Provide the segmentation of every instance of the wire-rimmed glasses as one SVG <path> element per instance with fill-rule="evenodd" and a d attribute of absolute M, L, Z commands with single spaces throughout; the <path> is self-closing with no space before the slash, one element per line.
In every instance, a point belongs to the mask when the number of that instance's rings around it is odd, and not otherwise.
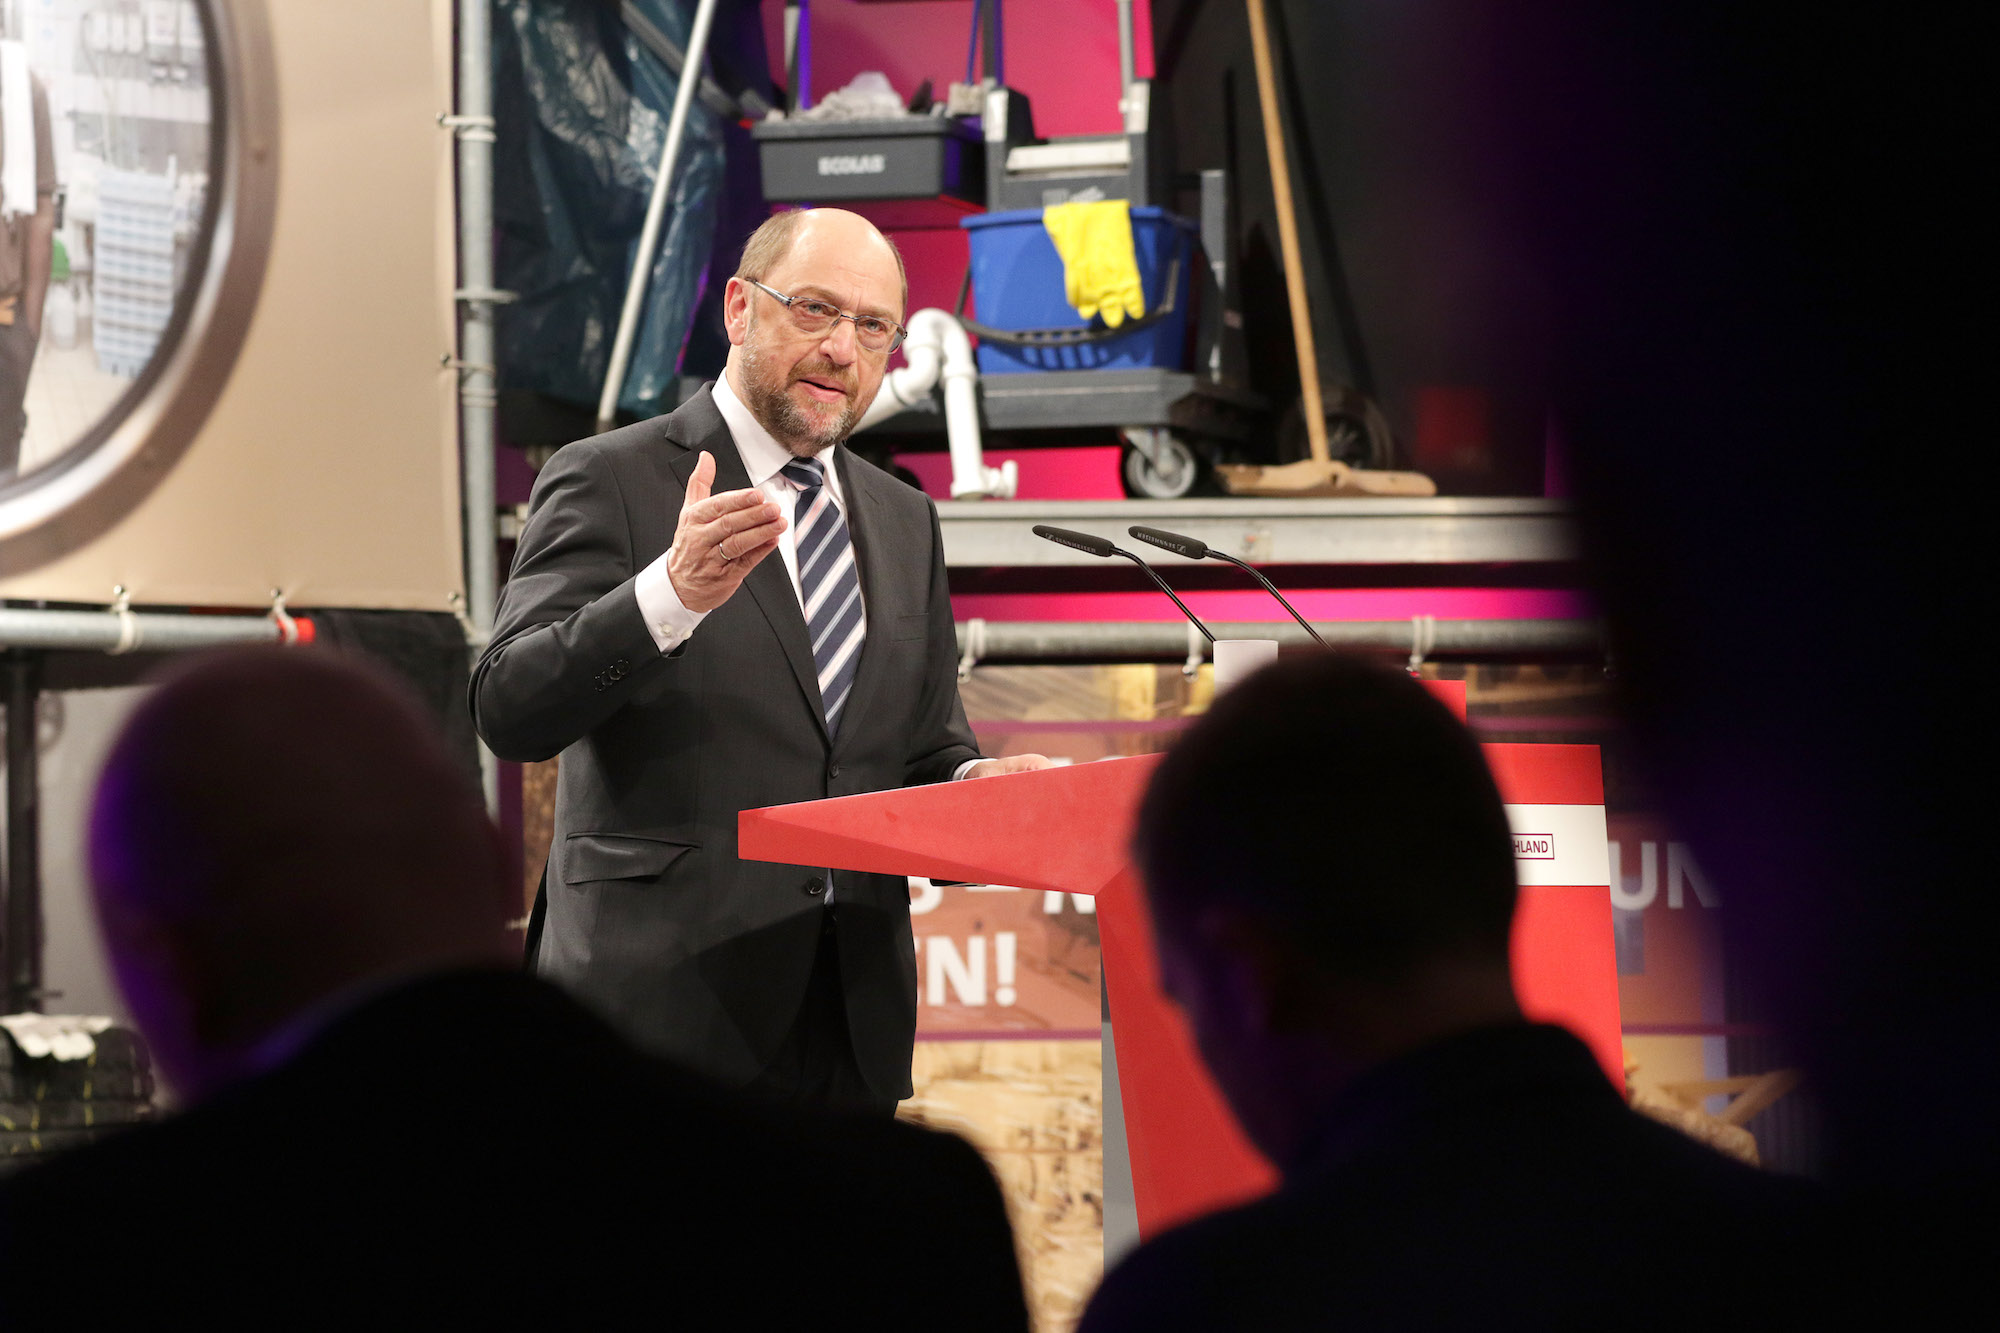
<path fill-rule="evenodd" d="M 879 316 L 850 314 L 824 300 L 815 297 L 786 295 L 755 279 L 745 279 L 753 285 L 787 307 L 795 326 L 803 333 L 820 334 L 831 328 L 836 320 L 844 319 L 853 323 L 858 344 L 871 352 L 884 354 L 892 352 L 901 345 L 907 331 L 902 325 Z"/>

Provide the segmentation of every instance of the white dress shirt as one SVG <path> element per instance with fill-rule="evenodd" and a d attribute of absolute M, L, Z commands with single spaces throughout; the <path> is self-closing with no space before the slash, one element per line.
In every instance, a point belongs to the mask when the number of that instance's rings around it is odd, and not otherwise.
<path fill-rule="evenodd" d="M 726 373 L 713 384 L 712 397 L 729 430 L 752 485 L 778 505 L 788 524 L 779 538 L 776 554 L 782 559 L 803 613 L 803 599 L 797 566 L 796 535 L 792 525 L 799 488 L 782 475 L 782 468 L 793 456 L 777 442 L 734 393 Z M 672 548 L 640 571 L 634 581 L 634 594 L 651 636 L 662 654 L 669 653 L 693 635 L 707 613 L 688 610 L 673 586 L 667 567 Z M 824 470 L 826 490 L 844 518 L 849 512 L 835 460 L 836 449 L 827 449 L 817 456 Z M 979 759 L 963 762 L 952 776 L 961 780 Z M 866 618 L 866 589 L 861 596 L 864 627 Z"/>
<path fill-rule="evenodd" d="M 803 601 L 796 556 L 795 508 L 800 489 L 782 474 L 782 467 L 794 457 L 777 442 L 734 393 L 726 374 L 716 381 L 711 395 L 732 436 L 752 485 L 778 506 L 788 525 L 779 538 L 776 554 L 782 559 L 796 595 Z M 662 653 L 670 652 L 691 636 L 707 613 L 686 609 L 673 585 L 666 567 L 672 548 L 637 574 L 633 589 L 651 636 Z M 818 454 L 830 498 L 845 518 L 848 511 L 832 448 Z M 864 633 L 866 618 L 866 590 L 861 596 Z"/>

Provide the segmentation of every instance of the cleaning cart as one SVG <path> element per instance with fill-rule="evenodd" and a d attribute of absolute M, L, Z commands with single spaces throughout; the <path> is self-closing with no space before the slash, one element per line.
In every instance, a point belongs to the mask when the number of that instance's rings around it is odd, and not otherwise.
<path fill-rule="evenodd" d="M 958 214 L 969 238 L 970 261 L 956 314 L 978 342 L 976 399 L 981 434 L 1016 445 L 1073 444 L 1114 434 L 1124 445 L 1122 476 L 1128 494 L 1172 499 L 1194 492 L 1219 461 L 1256 457 L 1256 446 L 1271 437 L 1271 407 L 1258 396 L 1226 384 L 1222 373 L 1241 322 L 1228 320 L 1230 246 L 1224 172 L 1200 173 L 1198 218 L 1173 213 L 1167 139 L 1158 127 L 1150 83 L 1135 77 L 1130 0 L 1119 0 L 1120 133 L 1048 138 L 1037 135 L 1029 97 L 1005 84 L 1000 0 L 978 0 L 965 84 L 937 100 L 921 89 L 903 114 L 872 120 L 773 119 L 754 128 L 766 197 L 773 202 L 843 203 L 871 210 L 921 208 Z M 1065 264 L 1045 226 L 1045 209 L 1089 203 L 1128 207 L 1142 311 L 1126 321 L 1084 317 L 1066 299 Z M 929 446 L 947 431 L 942 388 L 871 424 L 854 443 L 880 450 Z M 788 27 L 787 65 L 797 90 L 809 78 L 809 27 L 803 6 Z"/>

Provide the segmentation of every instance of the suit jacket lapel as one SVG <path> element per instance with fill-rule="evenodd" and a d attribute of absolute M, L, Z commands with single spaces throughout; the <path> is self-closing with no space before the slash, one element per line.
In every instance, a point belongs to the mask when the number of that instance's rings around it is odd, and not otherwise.
<path fill-rule="evenodd" d="M 839 469 L 848 503 L 847 521 L 854 547 L 868 621 L 854 685 L 843 713 L 842 737 L 852 734 L 860 719 L 866 717 L 890 648 L 896 611 L 903 601 L 895 595 L 894 534 L 888 530 L 889 517 L 875 488 L 876 476 L 857 465 L 851 452 L 839 445 Z"/>
<path fill-rule="evenodd" d="M 799 601 L 782 561 L 775 553 L 761 561 L 745 578 L 741 589 L 749 593 L 774 631 L 822 737 L 826 738 L 824 714 L 808 633 Z M 702 449 L 716 458 L 716 473 L 711 492 L 749 488 L 750 480 L 726 423 L 714 407 L 710 391 L 705 388 L 669 420 L 678 426 L 681 415 L 697 405 L 707 412 L 689 423 L 702 433 L 698 442 L 679 439 L 689 451 L 671 465 L 684 493 Z"/>

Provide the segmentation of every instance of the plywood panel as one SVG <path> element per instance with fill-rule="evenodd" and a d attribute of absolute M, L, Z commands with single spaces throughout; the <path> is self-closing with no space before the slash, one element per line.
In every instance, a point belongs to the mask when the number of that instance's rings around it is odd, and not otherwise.
<path fill-rule="evenodd" d="M 1103 1274 L 1102 1052 L 1096 1040 L 1006 1040 L 981 1042 L 919 1041 L 912 1074 L 916 1094 L 899 1109 L 903 1119 L 960 1134 L 978 1148 L 995 1172 L 1008 1202 L 1036 1333 L 1069 1333 Z"/>

